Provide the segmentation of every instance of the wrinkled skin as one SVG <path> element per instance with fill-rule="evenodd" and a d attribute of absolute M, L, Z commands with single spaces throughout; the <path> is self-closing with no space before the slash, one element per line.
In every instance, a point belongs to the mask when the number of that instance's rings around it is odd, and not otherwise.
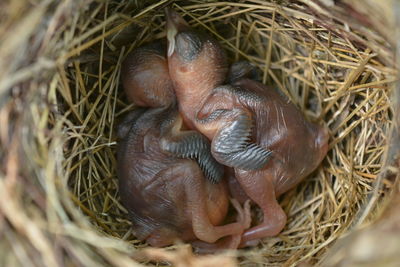
<path fill-rule="evenodd" d="M 260 238 L 277 235 L 283 228 L 286 223 L 286 215 L 276 200 L 278 196 L 292 188 L 317 167 L 324 157 L 327 151 L 328 132 L 325 128 L 306 121 L 298 109 L 277 91 L 253 80 L 248 79 L 239 73 L 236 77 L 229 79 L 230 84 L 222 85 L 227 72 L 224 54 L 217 42 L 211 38 L 198 34 L 186 25 L 175 11 L 168 9 L 166 13 L 167 17 L 167 33 L 169 44 L 169 70 L 181 113 L 187 123 L 212 140 L 212 154 L 220 163 L 234 168 L 236 179 L 249 198 L 259 205 L 264 214 L 263 223 L 247 230 L 243 236 L 243 245 L 248 245 Z"/>
<path fill-rule="evenodd" d="M 220 226 L 215 226 L 222 223 L 227 213 L 229 201 L 226 183 L 213 184 L 204 177 L 203 172 L 197 163 L 193 159 L 178 158 L 174 156 L 167 150 L 165 145 L 176 141 L 176 136 L 179 136 L 183 125 L 176 108 L 172 107 L 156 108 L 148 110 L 138 109 L 130 113 L 121 124 L 118 131 L 117 166 L 119 181 L 120 194 L 122 202 L 127 209 L 132 220 L 136 236 L 141 240 L 145 240 L 152 246 L 160 247 L 172 244 L 178 239 L 185 241 L 199 240 L 212 243 L 223 237 L 231 236 L 230 240 L 222 242 L 224 248 L 236 248 L 239 244 L 242 232 L 250 226 L 250 208 L 247 202 L 244 211 L 237 202 L 233 202 L 238 214 L 238 221 L 233 223 Z M 203 245 L 209 250 L 220 249 L 220 243 Z M 197 242 L 198 247 L 203 246 Z"/>
<path fill-rule="evenodd" d="M 139 47 L 128 54 L 121 67 L 121 79 L 125 93 L 129 101 L 140 107 L 161 107 L 169 105 L 174 102 L 176 98 L 172 86 L 172 82 L 169 78 L 166 55 L 166 45 L 160 42 L 155 42 Z"/>
<path fill-rule="evenodd" d="M 122 64 L 122 78 L 125 91 L 129 99 L 137 105 L 154 108 L 149 110 L 138 109 L 128 114 L 118 129 L 117 167 L 121 200 L 127 209 L 132 220 L 136 236 L 142 240 L 146 240 L 150 245 L 159 247 L 169 245 L 178 239 L 185 241 L 197 240 L 193 242 L 199 252 L 210 252 L 220 249 L 237 248 L 240 242 L 242 232 L 250 226 L 250 207 L 248 202 L 243 209 L 236 200 L 231 200 L 238 213 L 237 222 L 220 226 L 227 214 L 229 201 L 226 182 L 220 180 L 223 174 L 223 167 L 212 158 L 210 151 L 210 142 L 198 132 L 187 130 L 178 111 L 165 56 L 165 47 L 158 43 L 153 43 L 134 50 Z"/>

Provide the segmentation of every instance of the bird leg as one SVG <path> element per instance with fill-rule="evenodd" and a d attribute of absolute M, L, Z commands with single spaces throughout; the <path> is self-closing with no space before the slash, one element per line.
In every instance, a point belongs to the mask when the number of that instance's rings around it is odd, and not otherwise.
<path fill-rule="evenodd" d="M 263 222 L 260 224 L 245 231 L 242 238 L 242 247 L 252 243 L 251 241 L 265 237 L 277 235 L 282 230 L 286 223 L 287 219 L 286 215 L 277 201 L 273 181 L 272 179 L 261 172 L 254 172 L 245 176 L 243 171 L 236 171 L 236 177 L 244 190 L 251 198 L 263 211 Z"/>
<path fill-rule="evenodd" d="M 194 168 L 186 169 L 183 169 L 183 177 L 186 177 L 184 185 L 187 199 L 187 206 L 191 216 L 193 231 L 196 237 L 201 240 L 212 244 L 222 237 L 234 235 L 241 235 L 245 229 L 249 227 L 251 222 L 250 209 L 250 205 L 245 205 L 245 209 L 239 209 L 240 205 L 236 206 L 239 214 L 238 221 L 233 223 L 219 226 L 215 226 L 211 223 L 210 216 L 210 211 L 207 202 L 207 194 L 205 190 L 206 185 L 206 181 L 204 181 L 203 175 L 199 167 L 196 172 Z"/>

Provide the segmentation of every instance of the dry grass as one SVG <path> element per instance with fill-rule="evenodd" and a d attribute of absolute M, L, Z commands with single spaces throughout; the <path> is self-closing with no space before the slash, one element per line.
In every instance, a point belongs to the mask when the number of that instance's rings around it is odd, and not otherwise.
<path fill-rule="evenodd" d="M 78 1 L 64 0 L 57 4 L 52 1 L 7 1 L 0 3 L 0 258 L 0 265 L 48 266 L 67 265 L 101 266 L 106 265 L 133 266 L 132 251 L 141 251 L 148 246 L 134 238 L 124 209 L 119 202 L 115 169 L 115 126 L 123 115 L 131 109 L 122 93 L 119 77 L 121 62 L 129 51 L 145 42 L 165 37 L 163 7 L 172 1 Z M 387 153 L 394 115 L 390 101 L 396 78 L 392 49 L 396 40 L 387 28 L 382 29 L 382 14 L 358 20 L 360 12 L 375 12 L 369 1 L 360 10 L 354 1 L 345 1 L 333 8 L 328 5 L 334 1 L 294 1 L 290 4 L 258 0 L 223 2 L 222 1 L 176 1 L 175 7 L 195 27 L 211 33 L 225 48 L 232 62 L 241 59 L 249 60 L 263 72 L 262 82 L 275 85 L 295 103 L 309 119 L 327 124 L 330 130 L 330 151 L 319 169 L 299 186 L 281 198 L 281 203 L 288 215 L 288 224 L 280 236 L 265 239 L 257 248 L 238 251 L 238 262 L 245 266 L 268 265 L 294 265 L 300 262 L 319 263 L 336 240 L 355 228 L 376 217 L 377 206 L 396 181 L 388 174 L 387 158 L 394 159 L 399 148 L 393 145 L 391 153 Z M 168 260 L 176 253 L 178 266 L 193 256 L 181 247 L 177 252 L 147 251 L 154 258 Z M 196 265 L 211 264 L 210 258 L 195 258 Z M 219 258 L 223 262 L 235 264 L 230 253 Z M 352 16 L 346 15 L 350 7 L 354 8 Z"/>

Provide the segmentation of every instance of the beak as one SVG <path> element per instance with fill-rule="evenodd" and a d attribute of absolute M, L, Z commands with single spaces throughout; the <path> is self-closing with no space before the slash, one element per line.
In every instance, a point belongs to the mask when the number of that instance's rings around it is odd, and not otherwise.
<path fill-rule="evenodd" d="M 165 10 L 166 22 L 167 20 L 166 25 L 168 45 L 168 57 L 170 57 L 173 53 L 175 49 L 175 38 L 178 33 L 185 30 L 189 28 L 189 26 L 185 20 L 174 10 L 170 8 L 167 7 Z"/>

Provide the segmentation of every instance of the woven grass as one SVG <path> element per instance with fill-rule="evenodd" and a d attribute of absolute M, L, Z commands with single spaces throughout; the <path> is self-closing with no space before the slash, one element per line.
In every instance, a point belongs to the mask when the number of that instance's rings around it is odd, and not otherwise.
<path fill-rule="evenodd" d="M 175 266 L 233 266 L 237 263 L 244 266 L 315 264 L 325 260 L 325 264 L 334 264 L 350 257 L 346 252 L 358 249 L 357 242 L 350 242 L 348 237 L 339 242 L 341 249 L 331 249 L 335 241 L 358 231 L 367 224 L 372 224 L 361 232 L 368 236 L 379 236 L 379 222 L 398 222 L 399 218 L 387 216 L 384 210 L 391 210 L 396 200 L 389 201 L 392 190 L 396 185 L 398 169 L 397 122 L 395 97 L 397 73 L 394 49 L 397 35 L 391 14 L 392 2 L 364 1 L 271 1 L 259 0 L 237 1 L 70 1 L 7 1 L 0 2 L 0 266 L 110 266 L 134 266 L 139 263 L 151 264 L 143 258 L 173 261 Z M 244 59 L 256 65 L 263 74 L 262 81 L 277 87 L 295 103 L 308 119 L 328 125 L 330 131 L 329 152 L 321 166 L 298 187 L 282 196 L 280 202 L 288 216 L 288 224 L 279 236 L 265 239 L 258 247 L 216 256 L 198 257 L 191 254 L 187 246 L 173 246 L 167 250 L 148 249 L 146 244 L 135 239 L 124 209 L 119 202 L 115 165 L 115 125 L 131 108 L 123 94 L 119 77 L 121 62 L 132 49 L 152 40 L 165 38 L 163 7 L 173 2 L 175 7 L 193 27 L 210 33 L 222 44 L 231 62 Z"/>

